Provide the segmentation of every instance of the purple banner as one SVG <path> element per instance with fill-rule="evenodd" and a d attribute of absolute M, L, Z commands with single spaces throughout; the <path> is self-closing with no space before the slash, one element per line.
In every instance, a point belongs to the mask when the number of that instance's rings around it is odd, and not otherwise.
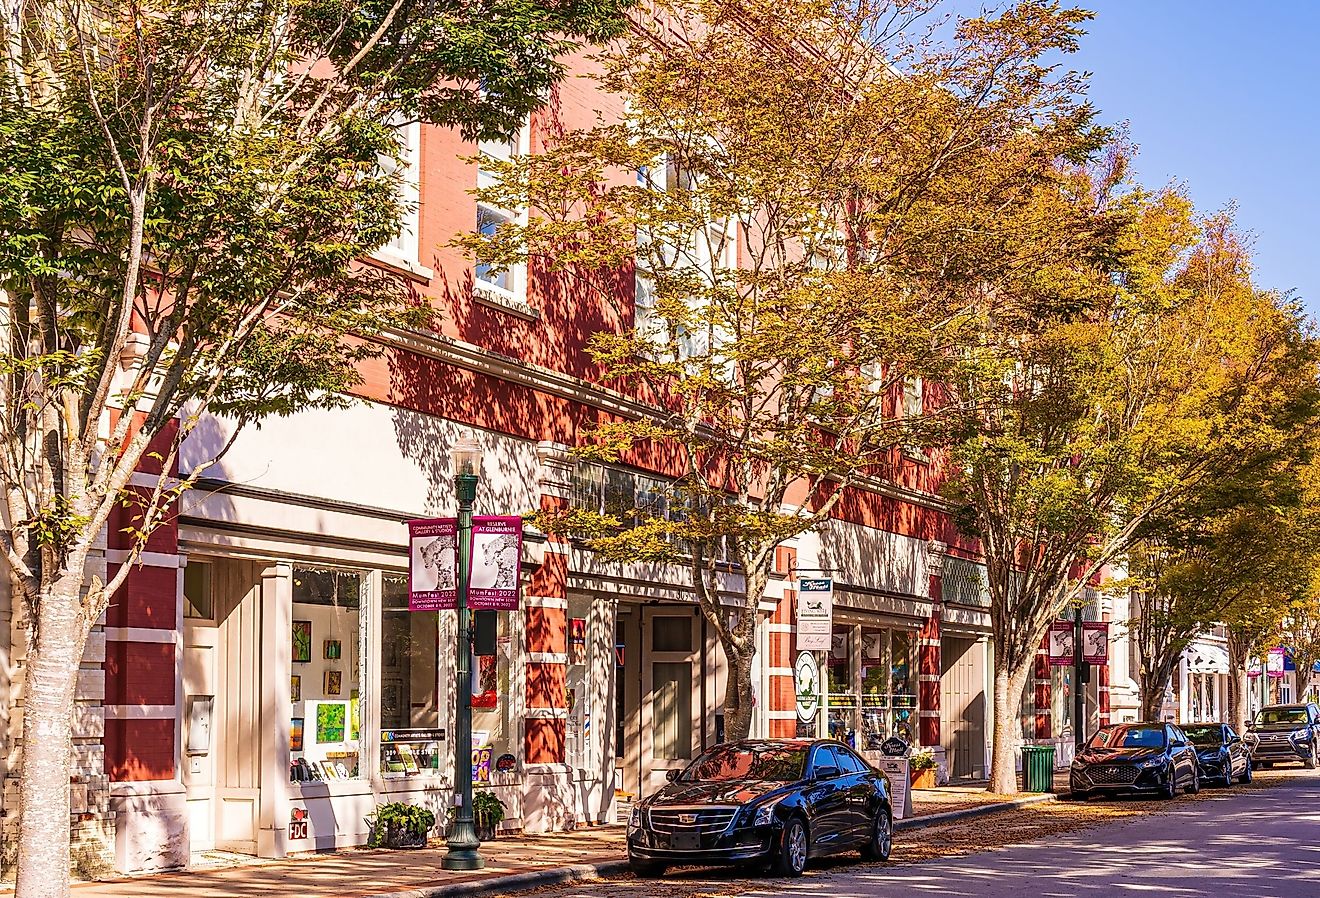
<path fill-rule="evenodd" d="M 473 520 L 472 560 L 467 603 L 470 609 L 505 611 L 517 610 L 519 606 L 520 568 L 523 524 L 520 516 L 475 516 Z"/>
<path fill-rule="evenodd" d="M 1108 661 L 1109 637 L 1109 622 L 1087 621 L 1083 623 L 1083 660 L 1090 664 L 1107 665 Z"/>
<path fill-rule="evenodd" d="M 1054 621 L 1048 633 L 1049 659 L 1050 664 L 1054 666 L 1071 666 L 1074 661 L 1074 624 L 1067 621 Z"/>
<path fill-rule="evenodd" d="M 409 574 L 409 611 L 434 611 L 455 609 L 457 602 L 456 576 L 457 564 L 457 521 L 452 518 L 415 520 L 408 522 L 410 547 Z"/>

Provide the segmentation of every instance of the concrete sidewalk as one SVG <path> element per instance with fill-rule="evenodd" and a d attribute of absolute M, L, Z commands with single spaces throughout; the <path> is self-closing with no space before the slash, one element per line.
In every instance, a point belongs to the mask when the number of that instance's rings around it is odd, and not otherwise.
<path fill-rule="evenodd" d="M 151 898 L 184 894 L 198 898 L 363 898 L 445 898 L 506 893 L 626 871 L 624 827 L 603 826 L 545 835 L 504 837 L 481 845 L 487 867 L 480 871 L 460 873 L 443 870 L 441 862 L 446 850 L 443 841 L 435 840 L 423 850 L 352 849 L 266 861 L 214 852 L 197 860 L 217 866 L 199 866 L 183 871 L 74 884 L 75 898 Z M 996 796 L 985 792 L 982 786 L 957 786 L 913 791 L 913 817 L 899 823 L 899 831 L 1051 799 L 1053 795 Z"/>

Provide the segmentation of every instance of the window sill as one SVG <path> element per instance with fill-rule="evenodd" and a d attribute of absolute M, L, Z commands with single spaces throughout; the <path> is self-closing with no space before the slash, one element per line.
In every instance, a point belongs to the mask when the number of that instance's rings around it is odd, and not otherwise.
<path fill-rule="evenodd" d="M 918 464 L 928 465 L 931 464 L 931 458 L 929 454 L 922 449 L 913 447 L 903 447 L 902 452 L 904 457 L 909 460 Z"/>
<path fill-rule="evenodd" d="M 541 318 L 541 313 L 524 301 L 490 288 L 479 285 L 473 285 L 473 298 L 478 304 L 509 313 L 528 321 L 535 321 Z"/>
<path fill-rule="evenodd" d="M 431 268 L 424 266 L 417 262 L 383 251 L 377 251 L 368 257 L 369 261 L 405 277 L 422 282 L 430 282 L 434 277 L 434 272 Z"/>

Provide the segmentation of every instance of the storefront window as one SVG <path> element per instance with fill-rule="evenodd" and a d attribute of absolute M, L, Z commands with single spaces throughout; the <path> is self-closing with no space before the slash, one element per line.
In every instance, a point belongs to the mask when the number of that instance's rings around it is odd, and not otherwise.
<path fill-rule="evenodd" d="M 293 713 L 291 733 L 291 779 L 295 781 L 320 781 L 362 778 L 360 755 L 362 629 L 360 611 L 364 589 L 364 574 L 352 571 L 295 568 L 293 574 L 292 635 L 292 676 L 290 685 Z"/>
<path fill-rule="evenodd" d="M 473 680 L 472 691 L 472 737 L 474 781 L 478 783 L 490 782 L 491 772 L 496 771 L 500 757 L 513 752 L 514 744 L 510 706 L 511 684 L 512 612 L 496 612 L 496 655 L 473 656 L 471 663 Z"/>
<path fill-rule="evenodd" d="M 893 630 L 891 634 L 890 651 L 893 720 L 892 732 L 911 742 L 915 742 L 917 735 L 917 688 L 916 665 L 916 638 L 913 632 Z"/>
<path fill-rule="evenodd" d="M 584 596 L 573 596 L 568 599 L 566 697 L 568 710 L 567 733 L 567 760 L 570 767 L 590 768 L 592 760 L 590 756 L 592 725 L 595 711 L 590 688 L 592 681 L 590 674 L 593 662 L 592 599 Z M 689 643 L 691 628 L 689 624 L 686 628 Z M 657 618 L 658 623 L 671 619 Z M 657 628 L 656 639 L 660 632 Z"/>
<path fill-rule="evenodd" d="M 827 668 L 828 684 L 829 736 L 852 746 L 856 746 L 856 710 L 859 704 L 859 699 L 853 685 L 851 672 L 852 626 L 834 626 L 831 647 Z"/>
<path fill-rule="evenodd" d="M 382 578 L 380 686 L 378 691 L 380 708 L 380 774 L 389 777 L 437 774 L 441 766 L 445 743 L 440 721 L 440 703 L 448 697 L 440 692 L 437 666 L 439 646 L 439 612 L 410 612 L 406 577 L 390 574 Z"/>
<path fill-rule="evenodd" d="M 1051 731 L 1056 738 L 1071 739 L 1073 732 L 1073 715 L 1074 703 L 1073 680 L 1074 672 L 1071 666 L 1054 665 L 1050 667 L 1051 675 Z"/>

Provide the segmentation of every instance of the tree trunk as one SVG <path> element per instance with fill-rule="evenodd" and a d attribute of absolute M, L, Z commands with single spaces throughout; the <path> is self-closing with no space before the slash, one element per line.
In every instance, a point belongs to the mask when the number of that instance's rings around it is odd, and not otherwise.
<path fill-rule="evenodd" d="M 1246 657 L 1248 649 L 1243 640 L 1230 628 L 1228 638 L 1229 670 L 1228 711 L 1230 721 L 1239 735 L 1245 731 L 1246 723 L 1248 678 L 1246 674 Z"/>
<path fill-rule="evenodd" d="M 990 779 L 988 791 L 999 794 L 1013 794 L 1019 791 L 1016 763 L 1017 747 L 1020 741 L 1019 710 L 1027 678 L 1034 666 L 1034 657 L 1029 656 L 1027 661 L 1014 670 L 1008 669 L 999 659 L 995 658 L 993 715 L 994 719 Z"/>
<path fill-rule="evenodd" d="M 45 590 L 40 600 L 38 625 L 28 651 L 23 692 L 23 742 L 19 769 L 20 817 L 17 858 L 16 898 L 63 898 L 70 893 L 70 778 L 72 751 L 72 720 L 76 685 L 86 634 L 80 596 L 81 578 L 69 574 Z"/>
<path fill-rule="evenodd" d="M 1139 669 L 1140 679 L 1140 699 L 1141 721 L 1159 721 L 1165 694 L 1176 660 L 1170 662 L 1166 659 L 1150 669 L 1143 663 Z"/>
<path fill-rule="evenodd" d="M 739 653 L 726 645 L 725 651 L 728 668 L 728 680 L 724 705 L 724 734 L 726 742 L 745 739 L 750 736 L 753 707 L 752 675 L 753 671 L 753 652 Z"/>

